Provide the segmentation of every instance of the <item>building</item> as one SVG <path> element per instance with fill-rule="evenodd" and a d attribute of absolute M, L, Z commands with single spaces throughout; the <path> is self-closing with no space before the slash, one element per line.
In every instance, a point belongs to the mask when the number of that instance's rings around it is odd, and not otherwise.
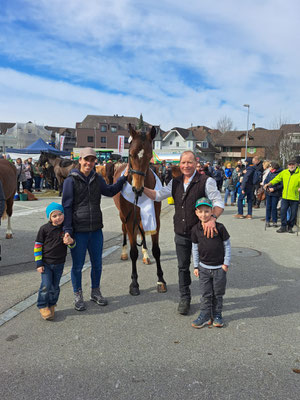
<path fill-rule="evenodd" d="M 0 123 L 1 128 L 0 143 L 0 148 L 2 152 L 8 152 L 10 148 L 14 148 L 21 149 L 26 147 L 30 145 L 40 138 L 47 142 L 51 140 L 51 131 L 49 131 L 42 126 L 29 121 L 30 122 L 24 123 L 14 123 L 10 126 L 8 126 L 12 124 L 4 123 Z"/>
<path fill-rule="evenodd" d="M 51 141 L 55 143 L 55 147 L 60 150 L 70 152 L 74 151 L 73 150 L 76 146 L 76 132 L 75 128 L 45 126 L 45 129 L 51 131 Z"/>
<path fill-rule="evenodd" d="M 130 123 L 134 129 L 138 129 L 140 119 L 135 117 L 118 116 L 117 114 L 112 116 L 92 115 L 87 115 L 85 119 L 81 122 L 76 123 L 76 130 L 77 146 L 78 148 L 85 147 L 92 147 L 96 149 L 112 149 L 118 152 L 118 136 L 124 136 L 124 148 L 125 150 L 124 155 L 128 155 L 128 150 L 129 146 L 128 142 L 129 134 L 128 127 Z M 144 121 L 144 127 L 146 131 L 150 130 L 151 126 L 150 124 Z"/>

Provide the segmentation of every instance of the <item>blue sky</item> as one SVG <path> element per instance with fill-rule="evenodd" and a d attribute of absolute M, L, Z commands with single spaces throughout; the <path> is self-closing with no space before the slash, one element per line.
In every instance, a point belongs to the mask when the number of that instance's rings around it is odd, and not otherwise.
<path fill-rule="evenodd" d="M 299 26 L 300 4 L 299 0 L 215 0 L 209 1 L 191 0 L 186 4 L 180 0 L 63 0 L 1 0 L 0 26 L 0 122 L 26 122 L 30 120 L 40 124 L 68 126 L 73 127 L 88 114 L 143 116 L 147 122 L 160 125 L 165 130 L 178 126 L 188 128 L 191 124 L 215 127 L 219 118 L 226 116 L 232 119 L 236 128 L 246 130 L 247 110 L 242 104 L 250 104 L 250 121 L 269 129 L 281 119 L 290 123 L 300 122 L 300 56 L 299 52 L 300 34 Z"/>

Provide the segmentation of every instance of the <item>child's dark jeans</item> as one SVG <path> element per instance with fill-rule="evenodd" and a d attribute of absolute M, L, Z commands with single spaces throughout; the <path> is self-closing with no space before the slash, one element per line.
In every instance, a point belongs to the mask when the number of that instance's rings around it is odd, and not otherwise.
<path fill-rule="evenodd" d="M 199 273 L 200 293 L 201 297 L 200 302 L 200 310 L 206 314 L 213 317 L 217 314 L 222 312 L 223 304 L 223 297 L 225 293 L 226 286 L 227 274 L 222 268 L 214 269 L 209 269 L 199 266 Z"/>
<path fill-rule="evenodd" d="M 59 283 L 64 269 L 64 264 L 44 264 L 44 271 L 41 275 L 41 285 L 38 293 L 37 306 L 39 308 L 51 307 L 57 303 L 60 291 Z"/>

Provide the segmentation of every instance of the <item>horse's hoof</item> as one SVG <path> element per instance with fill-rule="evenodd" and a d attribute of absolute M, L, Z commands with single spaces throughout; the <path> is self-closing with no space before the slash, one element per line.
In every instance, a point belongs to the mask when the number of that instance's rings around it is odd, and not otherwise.
<path fill-rule="evenodd" d="M 167 292 L 167 287 L 166 283 L 161 282 L 157 282 L 157 292 L 159 293 L 163 293 Z"/>
<path fill-rule="evenodd" d="M 121 258 L 121 260 L 125 261 L 128 260 L 128 254 L 124 254 L 124 256 L 122 253 Z"/>
<path fill-rule="evenodd" d="M 12 234 L 6 234 L 6 239 L 12 239 L 13 235 L 12 237 Z"/>
<path fill-rule="evenodd" d="M 148 258 L 143 258 L 143 263 L 146 265 L 150 265 L 151 263 L 151 262 L 150 258 L 146 257 Z"/>
<path fill-rule="evenodd" d="M 129 292 L 132 296 L 136 296 L 140 295 L 140 291 L 138 287 L 134 287 L 130 286 L 130 288 Z"/>

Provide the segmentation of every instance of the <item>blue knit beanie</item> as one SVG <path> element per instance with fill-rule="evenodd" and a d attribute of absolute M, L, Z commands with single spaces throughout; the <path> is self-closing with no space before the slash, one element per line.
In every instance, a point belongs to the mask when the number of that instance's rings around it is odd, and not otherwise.
<path fill-rule="evenodd" d="M 63 213 L 64 213 L 64 209 L 62 205 L 58 203 L 54 202 L 53 202 L 49 204 L 46 209 L 46 214 L 48 219 L 50 219 L 51 214 L 52 212 L 57 210 Z"/>

